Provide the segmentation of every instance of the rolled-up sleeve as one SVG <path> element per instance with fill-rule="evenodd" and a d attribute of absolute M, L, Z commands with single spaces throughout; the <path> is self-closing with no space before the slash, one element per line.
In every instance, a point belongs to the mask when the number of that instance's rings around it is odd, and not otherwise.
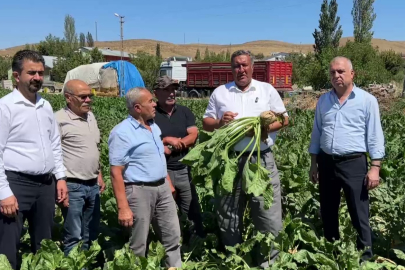
<path fill-rule="evenodd" d="M 58 123 L 53 113 L 52 114 L 52 127 L 50 137 L 52 148 L 55 164 L 54 170 L 53 171 L 53 175 L 54 173 L 56 179 L 61 179 L 61 178 L 66 176 L 66 169 L 63 163 L 63 160 L 61 142 L 60 131 Z"/>
<path fill-rule="evenodd" d="M 313 127 L 312 131 L 310 144 L 309 149 L 309 153 L 317 155 L 320 151 L 320 141 L 322 130 L 321 109 L 321 104 L 323 97 L 323 95 L 318 101 L 315 112 Z"/>
<path fill-rule="evenodd" d="M 209 101 L 204 115 L 203 118 L 211 118 L 216 119 L 218 118 L 215 95 L 215 90 L 211 95 Z"/>
<path fill-rule="evenodd" d="M 4 163 L 3 156 L 7 142 L 10 130 L 10 121 L 11 121 L 9 112 L 8 112 L 7 108 L 4 107 L 4 105 L 0 104 L 0 200 L 2 200 L 9 197 L 13 195 L 13 193 L 9 186 L 9 182 L 7 181 L 7 177 L 5 173 Z"/>
<path fill-rule="evenodd" d="M 284 104 L 277 90 L 272 86 L 271 87 L 271 99 L 270 97 L 271 103 L 270 110 L 278 114 L 283 113 L 283 115 L 288 117 L 288 113 L 287 112 Z"/>
<path fill-rule="evenodd" d="M 372 99 L 368 103 L 368 109 L 366 126 L 367 130 L 367 148 L 371 159 L 382 159 L 385 155 L 384 136 L 381 123 L 380 116 L 379 108 L 377 100 L 375 97 L 371 96 L 370 99 Z"/>
<path fill-rule="evenodd" d="M 111 166 L 123 166 L 129 163 L 130 140 L 129 139 L 124 132 L 125 131 L 119 130 L 113 130 L 110 134 L 108 141 L 109 153 L 109 162 Z"/>

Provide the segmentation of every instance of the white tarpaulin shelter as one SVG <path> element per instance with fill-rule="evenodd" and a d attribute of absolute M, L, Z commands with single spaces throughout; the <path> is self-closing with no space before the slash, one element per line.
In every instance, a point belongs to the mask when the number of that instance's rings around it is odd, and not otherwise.
<path fill-rule="evenodd" d="M 96 89 L 100 88 L 100 70 L 104 65 L 108 63 L 109 62 L 103 62 L 101 63 L 96 63 L 84 65 L 82 65 L 71 70 L 67 73 L 64 83 L 64 85 L 70 80 L 74 79 L 78 79 L 83 81 L 87 83 L 91 88 L 96 88 Z"/>

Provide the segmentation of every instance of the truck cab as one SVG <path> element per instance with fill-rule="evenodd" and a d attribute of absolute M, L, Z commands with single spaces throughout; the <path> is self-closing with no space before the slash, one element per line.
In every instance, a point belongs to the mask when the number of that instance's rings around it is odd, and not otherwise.
<path fill-rule="evenodd" d="M 187 80 L 187 69 L 185 65 L 188 61 L 192 61 L 193 60 L 189 57 L 179 57 L 174 56 L 169 58 L 165 61 L 161 63 L 160 67 L 159 76 L 163 76 L 166 75 L 170 78 L 174 80 L 178 81 L 181 86 L 185 85 Z"/>

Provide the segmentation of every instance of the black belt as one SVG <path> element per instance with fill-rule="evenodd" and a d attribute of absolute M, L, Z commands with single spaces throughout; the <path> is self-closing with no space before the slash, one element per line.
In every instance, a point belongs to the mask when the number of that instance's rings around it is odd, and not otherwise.
<path fill-rule="evenodd" d="M 92 179 L 88 180 L 83 180 L 76 178 L 67 178 L 66 182 L 69 183 L 75 183 L 85 185 L 91 186 L 97 184 L 97 178 Z"/>
<path fill-rule="evenodd" d="M 260 155 L 263 155 L 272 151 L 270 150 L 272 149 L 268 148 L 262 151 L 260 151 Z M 244 157 L 248 157 L 250 155 L 251 151 L 247 151 L 249 150 L 246 151 L 240 156 Z M 252 156 L 257 156 L 257 151 L 256 151 L 254 152 L 253 152 Z M 238 151 L 236 151 L 234 152 L 238 155 L 242 152 Z"/>
<path fill-rule="evenodd" d="M 332 160 L 337 161 L 342 161 L 349 160 L 361 157 L 364 155 L 365 155 L 365 153 L 359 152 L 353 152 L 355 153 L 351 153 L 342 155 L 330 155 L 325 153 L 325 155 L 332 159 Z"/>
<path fill-rule="evenodd" d="M 36 182 L 47 182 L 53 178 L 53 174 L 51 173 L 34 175 L 30 174 L 22 173 L 23 172 L 12 171 L 6 170 L 5 172 L 6 176 L 17 177 L 17 176 L 22 178 L 30 180 Z"/>
<path fill-rule="evenodd" d="M 131 185 L 144 186 L 148 186 L 155 187 L 160 186 L 164 184 L 165 184 L 165 178 L 163 178 L 157 181 L 151 182 L 144 182 L 140 181 L 134 182 L 129 182 L 125 183 L 126 186 Z"/>

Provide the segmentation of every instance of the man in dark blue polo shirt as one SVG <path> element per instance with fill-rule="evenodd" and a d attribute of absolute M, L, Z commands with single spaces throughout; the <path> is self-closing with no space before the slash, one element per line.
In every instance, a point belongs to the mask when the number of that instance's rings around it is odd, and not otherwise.
<path fill-rule="evenodd" d="M 176 190 L 177 198 L 176 200 L 181 212 L 187 215 L 189 220 L 194 223 L 195 232 L 199 237 L 204 237 L 202 221 L 198 199 L 194 186 L 191 182 L 190 169 L 185 165 L 178 161 L 188 153 L 188 148 L 194 145 L 198 136 L 198 128 L 196 127 L 194 114 L 187 107 L 176 104 L 175 95 L 175 91 L 179 85 L 171 80 L 168 76 L 163 76 L 158 78 L 153 89 L 158 100 L 156 110 L 155 122 L 160 128 L 162 133 L 161 137 L 164 145 L 164 150 L 167 162 L 167 171 Z"/>

